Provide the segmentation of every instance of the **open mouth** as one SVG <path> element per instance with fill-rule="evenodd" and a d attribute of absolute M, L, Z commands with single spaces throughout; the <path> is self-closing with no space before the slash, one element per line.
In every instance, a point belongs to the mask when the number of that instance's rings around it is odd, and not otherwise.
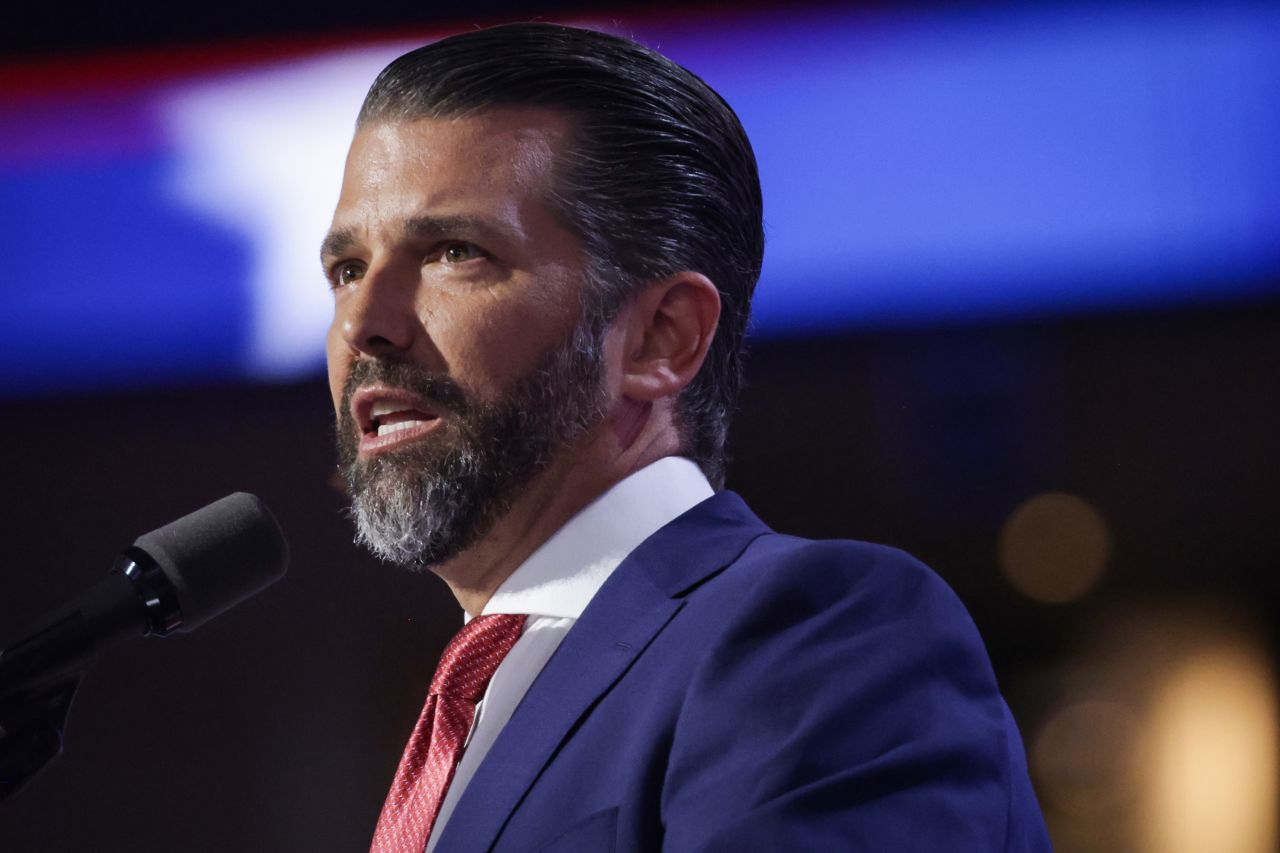
<path fill-rule="evenodd" d="M 357 392 L 352 399 L 352 415 L 360 430 L 359 450 L 362 454 L 404 444 L 417 438 L 434 428 L 440 422 L 440 413 L 429 403 L 411 392 L 383 387 L 369 387 Z"/>
<path fill-rule="evenodd" d="M 365 434 L 373 434 L 380 437 L 390 435 L 420 426 L 437 419 L 437 416 L 415 409 L 406 409 L 392 402 L 380 401 L 374 404 L 370 412 L 370 424 Z"/>

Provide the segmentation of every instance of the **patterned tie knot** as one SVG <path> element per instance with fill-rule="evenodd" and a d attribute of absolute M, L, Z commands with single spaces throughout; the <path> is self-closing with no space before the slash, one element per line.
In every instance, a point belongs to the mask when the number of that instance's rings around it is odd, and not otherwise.
<path fill-rule="evenodd" d="M 519 638 L 526 619 L 524 614 L 494 614 L 474 618 L 457 633 L 443 653 L 430 688 L 430 694 L 462 698 L 475 702 L 480 700 L 497 667 Z"/>

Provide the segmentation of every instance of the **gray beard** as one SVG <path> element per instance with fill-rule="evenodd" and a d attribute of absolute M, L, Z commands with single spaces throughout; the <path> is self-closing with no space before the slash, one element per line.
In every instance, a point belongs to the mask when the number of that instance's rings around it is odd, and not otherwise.
<path fill-rule="evenodd" d="M 458 555 L 486 535 L 537 475 L 563 450 L 603 420 L 605 399 L 602 356 L 603 330 L 581 321 L 565 343 L 547 353 L 529 373 L 517 379 L 507 393 L 492 401 L 477 401 L 448 376 L 428 374 L 402 362 L 358 361 L 349 377 L 338 422 L 339 461 L 353 502 L 350 513 L 356 528 L 355 541 L 381 559 L 414 570 L 430 569 Z M 442 408 L 445 418 L 430 434 L 409 447 L 381 453 L 364 462 L 357 457 L 359 430 L 350 413 L 350 396 L 361 386 L 373 381 L 414 391 Z"/>

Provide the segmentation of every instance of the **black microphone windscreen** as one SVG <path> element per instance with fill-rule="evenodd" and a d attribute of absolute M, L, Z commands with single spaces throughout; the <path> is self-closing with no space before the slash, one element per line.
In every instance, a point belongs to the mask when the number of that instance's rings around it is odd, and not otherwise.
<path fill-rule="evenodd" d="M 181 632 L 193 630 L 229 608 L 255 594 L 284 575 L 288 562 L 288 547 L 279 525 L 263 503 L 254 495 L 241 492 L 229 495 L 203 508 L 139 537 L 134 544 L 154 559 L 174 586 L 182 616 Z"/>

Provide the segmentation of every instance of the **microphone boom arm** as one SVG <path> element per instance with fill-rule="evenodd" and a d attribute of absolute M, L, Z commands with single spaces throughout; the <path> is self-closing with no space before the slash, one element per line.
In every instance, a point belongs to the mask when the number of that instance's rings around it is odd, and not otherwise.
<path fill-rule="evenodd" d="M 20 640 L 0 649 L 0 802 L 12 795 L 61 751 L 63 731 L 73 696 L 98 648 L 131 636 L 166 636 L 177 630 L 190 631 L 284 576 L 288 560 L 288 547 L 278 523 L 256 496 L 236 492 L 142 536 L 119 556 L 108 576 L 71 604 L 55 612 Z"/>
<path fill-rule="evenodd" d="M 14 794 L 61 752 L 63 733 L 73 696 L 98 648 L 113 641 L 137 635 L 166 636 L 183 623 L 178 601 L 161 568 L 143 551 L 133 546 L 120 554 L 110 575 L 51 621 L 49 625 L 0 652 L 0 803 Z"/>

